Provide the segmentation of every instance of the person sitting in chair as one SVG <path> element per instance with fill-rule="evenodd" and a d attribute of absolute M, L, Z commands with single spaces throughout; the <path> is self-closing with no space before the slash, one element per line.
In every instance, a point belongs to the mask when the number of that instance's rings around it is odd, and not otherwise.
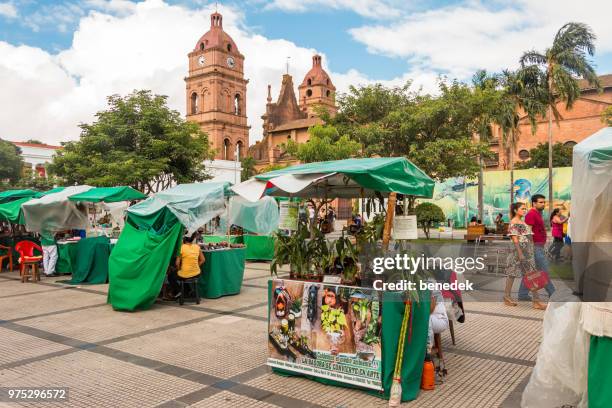
<path fill-rule="evenodd" d="M 205 258 L 199 246 L 196 242 L 198 237 L 198 231 L 189 236 L 184 236 L 180 252 L 180 256 L 176 257 L 176 268 L 171 270 L 168 275 L 168 281 L 175 298 L 180 297 L 178 278 L 186 279 L 198 276 L 201 272 L 200 267 L 204 263 Z"/>

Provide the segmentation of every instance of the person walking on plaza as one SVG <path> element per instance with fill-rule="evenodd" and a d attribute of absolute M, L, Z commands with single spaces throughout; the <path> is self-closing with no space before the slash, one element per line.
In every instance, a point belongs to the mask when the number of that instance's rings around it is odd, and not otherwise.
<path fill-rule="evenodd" d="M 56 265 L 58 258 L 58 251 L 55 239 L 54 233 L 46 231 L 42 231 L 41 234 L 41 245 L 43 252 L 43 267 L 45 276 L 49 277 L 56 276 Z"/>
<path fill-rule="evenodd" d="M 504 304 L 508 306 L 517 306 L 517 304 L 511 297 L 512 286 L 516 277 L 521 278 L 525 273 L 536 270 L 536 266 L 533 241 L 531 227 L 523 221 L 526 211 L 526 207 L 524 203 L 517 202 L 512 204 L 510 213 L 511 219 L 508 232 L 514 246 L 514 250 L 510 253 L 505 270 L 507 276 L 506 281 L 504 297 Z M 537 291 L 533 291 L 533 308 L 543 310 L 547 307 L 538 301 Z"/>
<path fill-rule="evenodd" d="M 561 250 L 564 244 L 563 240 L 564 234 L 563 230 L 565 224 L 567 220 L 560 212 L 560 208 L 555 208 L 552 213 L 550 219 L 551 229 L 553 238 L 553 242 L 549 248 L 549 252 L 553 258 L 555 262 L 559 262 L 561 255 Z"/>
<path fill-rule="evenodd" d="M 542 213 L 546 204 L 545 197 L 540 194 L 536 194 L 531 197 L 532 207 L 525 216 L 525 223 L 530 226 L 533 234 L 533 238 L 535 261 L 536 266 L 538 270 L 544 271 L 549 274 L 549 268 L 545 248 L 547 237 L 547 233 L 544 224 Z M 529 292 L 521 280 L 518 295 L 518 299 L 522 301 L 530 301 Z M 550 278 L 545 288 L 550 298 L 554 292 L 555 288 Z"/>

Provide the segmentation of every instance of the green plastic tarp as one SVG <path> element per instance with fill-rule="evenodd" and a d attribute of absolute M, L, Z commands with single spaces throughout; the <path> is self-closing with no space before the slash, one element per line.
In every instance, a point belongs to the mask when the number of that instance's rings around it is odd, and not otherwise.
<path fill-rule="evenodd" d="M 157 226 L 157 230 L 172 220 L 168 210 L 191 234 L 215 217 L 222 214 L 225 209 L 225 196 L 230 184 L 226 182 L 206 182 L 202 183 L 181 184 L 158 193 L 151 197 L 127 209 L 128 219 L 141 228 L 147 228 Z"/>
<path fill-rule="evenodd" d="M 47 191 L 41 192 L 37 192 L 35 196 L 33 197 L 37 198 L 40 198 L 50 194 L 61 192 L 66 188 L 64 187 L 56 187 Z"/>
<path fill-rule="evenodd" d="M 302 164 L 262 174 L 233 187 L 234 192 L 250 201 L 255 201 L 264 195 L 316 198 L 357 198 L 363 196 L 371 196 L 376 192 L 386 195 L 392 192 L 426 198 L 432 198 L 435 182 L 420 169 L 404 157 L 394 158 L 374 158 L 352 159 Z"/>
<path fill-rule="evenodd" d="M 234 295 L 240 293 L 244 274 L 246 250 L 245 248 L 236 248 L 227 250 L 209 251 L 204 253 L 205 261 L 201 268 L 201 273 L 198 280 L 199 293 L 201 297 L 213 299 L 229 295 Z"/>
<path fill-rule="evenodd" d="M 74 201 L 95 202 L 93 203 L 101 202 L 110 203 L 124 201 L 141 200 L 147 198 L 146 195 L 128 186 L 119 186 L 117 187 L 105 187 L 93 188 L 85 192 L 76 194 L 69 197 L 69 201 Z"/>
<path fill-rule="evenodd" d="M 275 238 L 273 236 L 259 235 L 243 235 L 243 243 L 245 244 L 247 251 L 246 259 L 251 260 L 270 261 L 273 259 L 274 255 Z"/>
<path fill-rule="evenodd" d="M 130 311 L 148 309 L 155 301 L 161 289 L 166 273 L 167 267 L 180 248 L 182 234 L 185 227 L 191 233 L 225 211 L 225 197 L 230 183 L 206 182 L 204 183 L 183 184 L 161 192 L 129 208 L 127 212 L 127 221 L 116 245 L 111 253 L 109 261 L 109 293 L 108 300 L 115 310 L 123 310 Z"/>
<path fill-rule="evenodd" d="M 81 239 L 76 245 L 76 255 L 75 259 L 71 261 L 73 269 L 72 274 L 72 279 L 68 281 L 63 281 L 63 283 L 74 284 L 103 284 L 107 282 L 108 278 L 108 268 L 110 249 L 110 241 L 108 237 L 103 236 Z M 69 246 L 75 244 L 64 244 Z"/>
<path fill-rule="evenodd" d="M 28 189 L 21 189 L 19 190 L 7 190 L 0 193 L 0 203 L 4 203 L 23 198 L 28 197 L 34 197 L 38 192 Z"/>
<path fill-rule="evenodd" d="M 139 230 L 128 222 L 125 226 L 118 241 L 113 250 L 109 259 L 109 286 L 108 301 L 115 310 L 131 311 L 148 309 L 155 301 L 160 291 L 164 281 L 168 265 L 179 249 L 183 227 L 179 222 L 159 234 L 152 230 Z"/>
<path fill-rule="evenodd" d="M 279 221 L 280 217 L 278 204 L 273 197 L 264 197 L 256 202 L 252 202 L 240 196 L 235 196 L 230 199 L 229 220 L 229 224 L 238 226 L 250 232 L 258 234 L 268 235 L 277 230 L 279 225 Z"/>
<path fill-rule="evenodd" d="M 16 224 L 24 225 L 25 223 L 21 206 L 22 204 L 31 200 L 31 197 L 25 197 L 13 201 L 7 202 L 0 204 L 0 220 L 5 220 L 10 222 Z"/>

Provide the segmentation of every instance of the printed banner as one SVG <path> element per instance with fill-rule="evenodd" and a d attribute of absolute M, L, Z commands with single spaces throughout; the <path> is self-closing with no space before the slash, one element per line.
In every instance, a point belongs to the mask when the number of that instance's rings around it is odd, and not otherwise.
<path fill-rule="evenodd" d="M 267 362 L 269 366 L 375 390 L 382 390 L 381 342 L 380 335 L 381 323 L 380 304 L 375 290 L 364 288 L 357 288 L 330 284 L 277 279 L 272 281 L 272 290 L 269 314 L 268 343 L 269 357 Z"/>
<path fill-rule="evenodd" d="M 289 201 L 283 201 L 279 203 L 280 210 L 279 219 L 280 217 L 279 225 L 279 229 L 293 230 L 297 230 L 299 213 L 299 208 L 297 202 Z"/>

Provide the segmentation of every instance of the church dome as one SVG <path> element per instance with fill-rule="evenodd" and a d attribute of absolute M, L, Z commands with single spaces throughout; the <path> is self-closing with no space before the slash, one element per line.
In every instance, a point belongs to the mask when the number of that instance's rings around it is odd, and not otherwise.
<path fill-rule="evenodd" d="M 203 35 L 198 41 L 194 49 L 194 52 L 201 51 L 210 48 L 220 48 L 227 52 L 237 55 L 240 55 L 237 47 L 233 39 L 223 30 L 222 23 L 222 15 L 216 12 L 211 15 L 211 25 L 210 30 Z"/>
<path fill-rule="evenodd" d="M 321 60 L 322 62 L 322 57 L 317 54 L 312 57 L 313 64 L 312 67 L 305 76 L 303 81 L 299 87 L 299 88 L 317 85 L 323 85 L 327 87 L 332 90 L 335 90 L 335 88 L 331 81 L 330 77 L 327 73 L 322 67 Z"/>

